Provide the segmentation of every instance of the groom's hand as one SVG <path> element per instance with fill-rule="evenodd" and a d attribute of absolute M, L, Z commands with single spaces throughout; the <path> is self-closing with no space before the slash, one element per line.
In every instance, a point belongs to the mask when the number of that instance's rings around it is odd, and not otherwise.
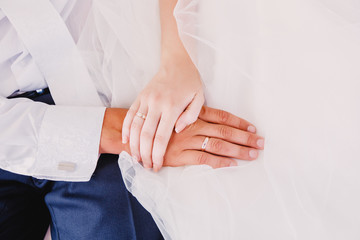
<path fill-rule="evenodd" d="M 256 131 L 254 126 L 248 122 L 227 112 L 207 107 L 203 107 L 198 120 L 180 133 L 173 133 L 166 152 L 164 166 L 196 165 L 206 164 L 214 168 L 236 166 L 236 161 L 231 158 L 245 160 L 252 160 L 256 159 L 258 155 L 258 151 L 264 149 L 264 138 L 255 134 Z M 207 136 L 209 138 L 207 143 L 205 149 L 201 148 Z"/>
<path fill-rule="evenodd" d="M 180 133 L 173 132 L 165 154 L 164 163 L 165 166 L 177 166 L 206 164 L 215 168 L 231 166 L 235 166 L 237 162 L 231 158 L 246 160 L 253 160 L 257 158 L 259 150 L 263 149 L 264 145 L 264 139 L 256 134 L 255 127 L 250 123 L 242 119 L 224 111 L 207 107 L 203 107 L 198 120 L 186 128 Z M 122 124 L 126 115 L 127 109 L 113 108 L 108 108 L 105 113 L 100 142 L 100 153 L 107 153 L 118 154 L 122 151 L 130 152 L 129 144 L 122 144 Z M 204 150 L 201 148 L 206 137 L 210 138 Z"/>

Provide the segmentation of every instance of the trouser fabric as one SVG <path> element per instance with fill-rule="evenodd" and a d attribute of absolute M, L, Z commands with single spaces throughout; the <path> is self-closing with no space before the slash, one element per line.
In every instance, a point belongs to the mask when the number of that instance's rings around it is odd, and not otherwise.
<path fill-rule="evenodd" d="M 44 239 L 49 223 L 51 227 L 52 240 L 86 240 L 99 239 L 103 240 L 122 239 L 144 239 L 148 240 L 163 239 L 160 232 L 151 216 L 127 190 L 122 179 L 121 172 L 118 166 L 118 155 L 105 154 L 101 155 L 94 173 L 89 182 L 71 182 L 42 180 L 31 177 L 16 174 L 0 169 L 0 239 Z M 48 104 L 54 104 L 50 94 L 32 100 L 44 102 Z"/>

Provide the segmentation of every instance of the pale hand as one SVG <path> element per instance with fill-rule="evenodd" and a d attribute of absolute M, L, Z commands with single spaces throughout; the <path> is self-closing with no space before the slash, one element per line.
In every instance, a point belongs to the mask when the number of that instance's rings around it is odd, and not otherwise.
<path fill-rule="evenodd" d="M 201 79 L 195 66 L 190 59 L 184 59 L 180 58 L 179 60 L 171 60 L 161 66 L 159 71 L 143 90 L 129 109 L 123 124 L 122 135 L 123 143 L 130 142 L 131 155 L 136 159 L 143 162 L 144 167 L 149 168 L 154 167 L 155 172 L 159 170 L 163 164 L 165 152 L 170 138 L 175 126 L 176 132 L 180 132 L 188 125 L 196 121 L 200 111 L 204 103 L 204 98 Z M 135 114 L 140 113 L 147 117 L 141 118 Z"/>
<path fill-rule="evenodd" d="M 245 160 L 255 160 L 258 156 L 258 151 L 264 149 L 264 138 L 257 135 L 255 127 L 250 123 L 227 112 L 207 107 L 203 107 L 197 120 L 180 133 L 173 133 L 170 140 L 164 159 L 164 166 L 171 166 L 198 165 L 205 164 L 214 168 L 235 166 L 237 162 L 231 158 Z M 122 144 L 121 139 L 121 124 L 125 117 L 127 109 L 120 109 L 110 108 L 106 110 L 103 125 L 100 143 L 100 153 L 107 153 L 118 154 L 122 151 L 130 151 L 129 144 Z M 206 137 L 210 138 L 204 150 L 201 147 L 203 142 Z"/>

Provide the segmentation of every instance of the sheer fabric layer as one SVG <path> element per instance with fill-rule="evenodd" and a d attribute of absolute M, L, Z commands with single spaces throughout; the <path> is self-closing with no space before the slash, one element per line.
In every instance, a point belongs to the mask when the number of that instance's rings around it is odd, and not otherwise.
<path fill-rule="evenodd" d="M 239 161 L 239 167 L 214 170 L 206 166 L 190 166 L 179 168 L 165 168 L 158 174 L 145 170 L 125 153 L 121 154 L 119 162 L 128 188 L 152 214 L 165 237 L 171 239 L 359 239 L 360 206 L 360 177 L 359 173 L 360 117 L 360 3 L 354 0 L 259 0 L 255 1 L 245 0 L 180 0 L 174 12 L 183 42 L 200 72 L 206 88 L 207 105 L 227 110 L 248 120 L 257 126 L 259 134 L 266 137 L 266 148 L 258 160 L 251 162 Z M 157 0 L 136 1 L 128 0 L 114 1 L 95 1 L 89 17 L 87 26 L 80 37 L 79 46 L 92 74 L 113 106 L 128 107 L 145 84 L 151 79 L 159 64 L 160 32 Z"/>

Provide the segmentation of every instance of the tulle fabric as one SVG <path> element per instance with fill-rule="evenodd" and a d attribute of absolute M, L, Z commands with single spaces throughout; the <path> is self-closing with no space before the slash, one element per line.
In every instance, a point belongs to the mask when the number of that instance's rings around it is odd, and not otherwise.
<path fill-rule="evenodd" d="M 360 1 L 354 0 L 179 0 L 174 13 L 182 40 L 198 69 L 204 82 L 207 105 L 229 111 L 256 124 L 259 134 L 266 138 L 266 147 L 257 160 L 252 162 L 238 161 L 240 166 L 215 170 L 207 166 L 190 166 L 175 168 L 164 168 L 157 174 L 145 169 L 124 152 L 120 155 L 119 162 L 127 187 L 153 216 L 166 239 L 360 239 L 360 233 L 360 160 L 359 153 L 360 135 Z M 78 44 L 93 76 L 110 106 L 128 108 L 139 92 L 155 73 L 159 64 L 160 40 L 158 0 L 100 0 L 94 2 Z"/>

